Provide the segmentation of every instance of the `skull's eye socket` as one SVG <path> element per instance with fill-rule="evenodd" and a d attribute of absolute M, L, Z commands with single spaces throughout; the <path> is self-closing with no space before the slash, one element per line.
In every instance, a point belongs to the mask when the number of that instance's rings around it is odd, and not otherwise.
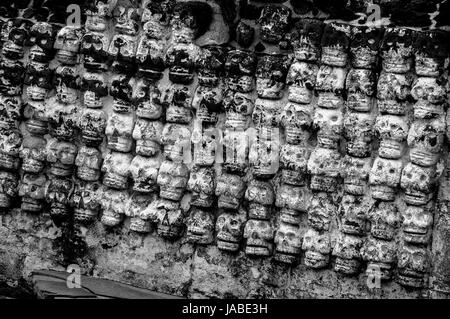
<path fill-rule="evenodd" d="M 238 221 L 236 220 L 231 220 L 230 223 L 231 226 L 237 226 L 238 225 Z"/>
<path fill-rule="evenodd" d="M 429 142 L 430 146 L 434 147 L 435 146 L 437 145 L 437 138 L 438 137 L 434 136 L 429 138 Z"/>
<path fill-rule="evenodd" d="M 338 120 L 338 116 L 335 115 L 333 116 L 329 119 L 333 122 L 337 122 Z"/>

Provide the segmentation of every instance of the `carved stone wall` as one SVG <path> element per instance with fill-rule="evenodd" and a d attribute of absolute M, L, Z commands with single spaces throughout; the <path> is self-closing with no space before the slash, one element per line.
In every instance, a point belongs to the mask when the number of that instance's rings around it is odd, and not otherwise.
<path fill-rule="evenodd" d="M 0 280 L 15 286 L 37 268 L 65 270 L 70 263 L 79 265 L 83 273 L 116 280 L 167 293 L 194 298 L 445 298 L 450 292 L 450 246 L 448 136 L 447 126 L 449 43 L 447 1 L 228 1 L 125 0 L 80 2 L 81 26 L 67 25 L 67 7 L 77 1 L 4 1 L 0 6 L 1 47 L 0 88 Z"/>

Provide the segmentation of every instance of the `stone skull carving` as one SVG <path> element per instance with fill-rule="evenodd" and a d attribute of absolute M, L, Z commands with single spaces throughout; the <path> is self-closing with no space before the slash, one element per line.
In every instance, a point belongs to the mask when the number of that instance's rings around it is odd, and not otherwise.
<path fill-rule="evenodd" d="M 133 193 L 130 197 L 130 201 L 128 202 L 128 206 L 125 215 L 131 217 L 129 226 L 130 230 L 140 233 L 149 233 L 151 229 L 151 221 L 146 214 L 146 210 L 155 200 L 154 196 L 147 194 L 137 193 Z"/>
<path fill-rule="evenodd" d="M 195 65 L 196 60 L 200 53 L 200 48 L 193 43 L 173 43 L 169 47 L 166 52 L 165 59 L 165 64 L 169 69 L 169 78 L 172 82 L 182 84 L 189 84 L 193 81 L 194 77 Z"/>
<path fill-rule="evenodd" d="M 380 280 L 387 280 L 391 278 L 392 274 L 393 267 L 397 260 L 397 247 L 395 241 L 389 241 L 377 239 L 378 238 L 368 237 L 364 243 L 361 252 L 363 260 L 367 262 L 366 274 L 369 276 L 375 276 L 375 278 L 380 278 Z"/>
<path fill-rule="evenodd" d="M 328 232 L 321 233 L 314 229 L 310 228 L 306 232 L 303 237 L 302 248 L 305 252 L 305 257 L 304 262 L 306 266 L 312 268 L 317 269 L 326 267 L 328 265 L 331 251 L 332 250 L 330 236 Z"/>
<path fill-rule="evenodd" d="M 287 223 L 283 222 L 279 222 L 274 238 L 275 249 L 274 258 L 276 260 L 288 264 L 294 264 L 298 259 L 301 252 L 302 240 L 302 233 L 299 225 L 295 224 Z"/>
<path fill-rule="evenodd" d="M 77 177 L 84 181 L 91 182 L 98 181 L 100 178 L 102 162 L 102 154 L 98 149 L 84 145 L 79 148 L 78 153 L 75 159 L 75 164 L 77 167 Z"/>
<path fill-rule="evenodd" d="M 350 48 L 351 62 L 354 68 L 359 69 L 372 69 L 376 68 L 378 61 L 378 51 L 381 44 L 382 39 L 383 35 L 383 30 L 379 28 L 360 26 L 356 26 L 351 28 L 351 39 Z"/>
<path fill-rule="evenodd" d="M 138 41 L 136 52 L 136 59 L 138 66 L 139 74 L 149 79 L 159 80 L 163 76 L 163 72 L 165 68 L 165 43 L 163 36 L 164 28 L 156 22 L 152 21 L 149 21 L 144 24 L 142 33 Z"/>
<path fill-rule="evenodd" d="M 21 210 L 28 212 L 40 212 L 43 208 L 43 204 L 45 197 L 45 189 L 46 179 L 45 175 L 41 174 L 31 174 L 27 173 L 23 175 L 19 188 L 18 196 L 22 197 Z"/>
<path fill-rule="evenodd" d="M 24 139 L 20 149 L 20 153 L 19 154 L 22 159 L 22 171 L 29 173 L 40 173 L 44 169 L 46 160 L 47 159 L 46 148 L 47 143 L 46 139 L 41 137 L 37 136 L 30 135 Z"/>
<path fill-rule="evenodd" d="M 263 133 L 258 135 L 255 141 L 251 144 L 249 152 L 249 162 L 253 175 L 258 178 L 265 179 L 269 179 L 273 177 L 278 170 L 279 164 L 279 139 L 272 137 L 265 137 Z"/>
<path fill-rule="evenodd" d="M 343 160 L 343 169 L 344 187 L 344 191 L 349 194 L 356 195 L 364 195 L 366 191 L 366 187 L 369 175 L 372 165 L 372 161 L 370 157 L 366 158 L 359 158 L 346 155 Z"/>
<path fill-rule="evenodd" d="M 366 212 L 367 208 L 364 204 L 364 198 L 361 196 L 357 196 L 345 194 L 342 199 L 339 209 L 340 221 L 341 223 L 340 228 L 342 233 L 360 236 L 365 234 L 367 217 Z"/>
<path fill-rule="evenodd" d="M 131 151 L 133 142 L 132 136 L 135 120 L 133 114 L 117 113 L 113 112 L 113 113 L 109 115 L 105 131 L 107 138 L 107 147 L 112 150 L 120 152 L 127 152 Z"/>
<path fill-rule="evenodd" d="M 346 275 L 353 275 L 358 273 L 360 269 L 362 256 L 361 255 L 361 249 L 363 245 L 363 238 L 356 236 L 340 233 L 333 248 L 332 255 L 336 257 L 334 268 L 335 271 Z"/>
<path fill-rule="evenodd" d="M 433 119 L 427 120 L 417 120 L 413 122 L 407 138 L 407 142 L 410 148 L 410 159 L 412 163 L 421 166 L 435 166 L 439 159 L 444 140 L 445 128 L 445 122 L 443 117 Z"/>
<path fill-rule="evenodd" d="M 50 207 L 50 217 L 58 219 L 67 219 L 69 212 L 69 200 L 72 194 L 74 186 L 72 179 L 62 178 L 54 178 L 49 179 L 46 185 L 45 190 L 45 198 L 47 203 Z"/>
<path fill-rule="evenodd" d="M 421 100 L 426 101 L 431 104 L 443 104 L 446 100 L 446 90 L 445 86 L 446 82 L 443 78 L 423 77 L 418 77 L 412 84 L 411 92 L 411 96 L 417 101 Z"/>
<path fill-rule="evenodd" d="M 344 91 L 345 87 L 347 72 L 345 68 L 329 66 L 327 65 L 321 65 L 317 74 L 316 84 L 315 89 L 319 92 L 318 105 L 325 108 L 333 108 L 333 109 L 341 107 L 344 104 L 343 101 L 342 95 Z"/>
<path fill-rule="evenodd" d="M 207 45 L 209 46 L 202 47 L 199 58 L 197 60 L 198 80 L 200 85 L 210 87 L 215 87 L 219 85 L 220 81 L 220 77 L 222 76 L 224 69 L 227 49 L 221 46 L 213 45 Z"/>
<path fill-rule="evenodd" d="M 161 139 L 164 125 L 158 121 L 152 121 L 142 118 L 137 118 L 132 134 L 133 138 L 136 142 L 136 154 L 144 156 L 148 156 L 153 157 L 160 153 L 161 145 Z"/>
<path fill-rule="evenodd" d="M 396 204 L 391 202 L 379 202 L 377 206 L 373 209 L 368 212 L 368 218 L 371 224 L 371 230 L 370 230 L 372 237 L 388 241 L 393 240 L 401 221 L 401 217 Z"/>
<path fill-rule="evenodd" d="M 319 231 L 328 231 L 330 227 L 331 222 L 337 212 L 337 208 L 333 200 L 329 194 L 321 192 L 312 195 L 311 201 L 308 208 L 308 225 L 313 228 Z"/>
<path fill-rule="evenodd" d="M 408 135 L 409 127 L 408 119 L 406 117 L 393 115 L 382 115 L 377 117 L 375 125 L 375 129 L 377 132 L 380 138 L 379 155 L 384 158 L 392 159 L 396 159 L 400 158 L 403 154 L 405 147 L 405 141 Z"/>
<path fill-rule="evenodd" d="M 396 73 L 406 73 L 411 69 L 413 53 L 413 45 L 416 33 L 412 29 L 389 27 L 386 28 L 383 40 L 381 44 L 381 53 L 383 69 L 387 72 Z"/>
<path fill-rule="evenodd" d="M 54 52 L 54 46 L 56 31 L 54 27 L 50 23 L 46 22 L 35 22 L 31 28 L 30 33 L 30 41 L 31 45 L 30 52 L 30 59 L 38 62 L 47 63 L 53 58 Z"/>
<path fill-rule="evenodd" d="M 249 141 L 249 136 L 243 131 L 230 129 L 224 132 L 223 145 L 223 168 L 228 172 L 233 173 L 239 175 L 243 175 L 248 165 Z"/>
<path fill-rule="evenodd" d="M 18 130 L 9 131 L 7 130 L 0 130 L 0 168 L 7 170 L 16 170 L 19 166 L 20 159 L 19 158 L 20 147 L 23 139 L 22 133 Z"/>
<path fill-rule="evenodd" d="M 415 71 L 417 75 L 428 77 L 438 77 L 443 71 L 445 63 L 445 60 L 448 54 L 445 44 L 448 40 L 445 33 L 440 30 L 429 30 L 431 31 L 418 32 L 414 45 L 415 51 Z"/>
<path fill-rule="evenodd" d="M 339 23 L 333 23 L 335 22 L 325 25 L 321 42 L 322 48 L 322 55 L 321 59 L 322 63 L 333 66 L 342 67 L 346 66 L 348 58 L 348 51 L 350 40 L 350 25 Z"/>
<path fill-rule="evenodd" d="M 281 176 L 283 183 L 292 185 L 297 186 L 304 186 L 307 182 L 306 174 L 307 172 L 307 163 L 311 152 L 306 146 L 300 145 L 284 144 L 281 149 L 280 154 L 280 162 Z"/>
<path fill-rule="evenodd" d="M 164 127 L 161 137 L 161 141 L 164 146 L 164 155 L 167 159 L 178 162 L 182 162 L 185 157 L 191 150 L 190 146 L 191 132 L 188 126 L 181 124 L 171 123 L 167 123 Z"/>
<path fill-rule="evenodd" d="M 220 140 L 220 132 L 215 128 L 211 127 L 202 129 L 202 131 L 199 135 L 198 142 L 195 138 L 195 134 L 192 135 L 193 153 L 193 161 L 194 165 L 205 166 L 211 166 L 214 164 L 216 156 L 216 150 L 218 149 Z"/>
<path fill-rule="evenodd" d="M 374 134 L 373 128 L 374 120 L 372 115 L 368 113 L 352 112 L 348 112 L 344 118 L 344 134 L 347 139 L 347 153 L 352 156 L 359 157 L 366 157 L 370 156 L 372 146 L 371 144 L 373 140 Z"/>
<path fill-rule="evenodd" d="M 188 124 L 192 118 L 192 95 L 191 88 L 188 86 L 177 84 L 172 84 L 164 93 L 163 98 L 164 102 L 167 106 L 166 111 L 166 121 L 174 123 Z"/>
<path fill-rule="evenodd" d="M 24 114 L 27 120 L 26 119 L 25 125 L 26 129 L 30 134 L 43 136 L 48 133 L 49 119 L 47 114 L 46 105 L 43 101 L 34 102 L 28 101 L 28 104 L 26 104 L 24 110 Z M 9 102 L 8 105 L 19 106 L 14 102 Z"/>
<path fill-rule="evenodd" d="M 13 60 L 19 60 L 23 58 L 24 54 L 24 47 L 30 44 L 30 29 L 32 24 L 29 20 L 17 18 L 18 19 L 10 19 L 7 23 L 3 29 L 6 40 L 3 44 L 2 49 L 2 53 L 5 58 Z"/>
<path fill-rule="evenodd" d="M 225 125 L 226 128 L 240 130 L 238 129 L 244 130 L 247 128 L 250 117 L 253 111 L 254 105 L 254 101 L 251 95 L 232 91 L 233 90 L 227 90 L 224 96 L 223 103 L 225 110 L 226 114 Z"/>
<path fill-rule="evenodd" d="M 256 55 L 252 52 L 248 51 L 236 50 L 232 50 L 228 52 L 227 59 L 225 65 L 226 76 L 228 88 L 235 91 L 242 93 L 248 93 L 252 91 L 255 86 L 255 82 L 253 77 L 255 73 L 256 69 L 257 61 Z"/>
<path fill-rule="evenodd" d="M 107 124 L 107 117 L 106 113 L 102 110 L 85 108 L 80 116 L 78 125 L 80 129 L 81 133 L 81 138 L 83 143 L 89 146 L 97 146 L 101 144 L 105 135 Z"/>
<path fill-rule="evenodd" d="M 247 221 L 247 214 L 242 208 L 237 211 L 226 211 L 220 214 L 217 219 L 215 226 L 216 233 L 217 247 L 221 250 L 231 252 L 235 252 L 239 250 L 239 247 L 244 235 L 244 228 Z"/>
<path fill-rule="evenodd" d="M 317 137 L 318 143 L 320 147 L 337 149 L 341 135 L 343 128 L 343 115 L 341 111 L 337 109 L 316 108 L 313 118 L 313 126 L 318 129 Z"/>
<path fill-rule="evenodd" d="M 25 69 L 21 61 L 10 60 L 6 59 L 2 59 L 0 62 L 0 93 L 3 95 L 10 96 L 21 95 L 22 87 L 25 73 Z"/>
<path fill-rule="evenodd" d="M 135 82 L 129 74 L 115 74 L 111 80 L 110 94 L 114 99 L 112 108 L 114 112 L 121 113 L 128 113 L 133 111 L 132 97 L 133 89 Z"/>
<path fill-rule="evenodd" d="M 374 98 L 376 91 L 377 81 L 376 74 L 374 71 L 366 69 L 351 69 L 348 73 L 346 78 L 346 82 L 345 86 L 347 90 L 347 100 L 346 104 L 349 109 L 359 112 L 369 112 L 372 110 L 374 103 Z"/>
<path fill-rule="evenodd" d="M 108 53 L 108 49 L 110 45 L 110 39 L 108 35 L 104 33 L 98 32 L 88 32 L 83 35 L 81 42 L 81 47 L 80 51 L 83 55 L 83 63 L 84 67 L 88 70 L 97 71 L 107 71 L 107 62 L 109 57 Z"/>
<path fill-rule="evenodd" d="M 78 134 L 78 124 L 80 120 L 79 104 L 73 104 L 65 105 L 60 103 L 53 98 L 51 98 L 45 101 L 45 118 L 48 119 L 49 127 L 49 132 L 52 137 L 62 140 L 73 141 Z"/>
<path fill-rule="evenodd" d="M 53 71 L 49 69 L 45 63 L 30 61 L 27 67 L 25 76 L 24 80 L 24 84 L 27 85 L 26 92 L 28 98 L 34 101 L 41 101 L 46 99 L 48 92 L 52 89 Z"/>
<path fill-rule="evenodd" d="M 105 98 L 108 96 L 108 85 L 105 76 L 101 73 L 85 72 L 82 77 L 81 88 L 84 91 L 83 96 L 84 105 L 89 108 L 103 108 Z"/>
<path fill-rule="evenodd" d="M 241 201 L 244 197 L 246 188 L 246 185 L 244 181 L 241 176 L 223 173 L 217 176 L 217 182 L 215 191 L 215 195 L 218 196 L 218 207 L 221 208 L 228 209 L 237 210 L 239 206 Z"/>
<path fill-rule="evenodd" d="M 402 214 L 403 215 L 402 226 L 402 237 L 405 242 L 410 243 L 414 245 L 425 245 L 429 243 L 431 238 L 433 225 L 433 210 L 431 209 L 432 205 L 416 206 L 410 206 L 408 205 Z"/>
<path fill-rule="evenodd" d="M 121 190 L 125 190 L 128 186 L 128 179 L 130 176 L 130 167 L 133 156 L 129 153 L 112 152 L 108 152 L 104 158 L 103 164 L 100 170 L 104 173 L 103 180 L 103 185 L 115 189 Z"/>
<path fill-rule="evenodd" d="M 158 175 L 157 180 L 157 184 L 159 185 L 160 191 L 159 195 L 162 198 L 175 201 L 180 201 L 186 189 L 189 178 L 189 170 L 185 164 L 172 162 L 166 160 L 161 164 Z"/>
<path fill-rule="evenodd" d="M 431 262 L 431 258 L 430 253 L 426 247 L 421 247 L 404 244 L 400 249 L 398 259 L 398 273 L 397 282 L 405 286 L 416 288 L 423 288 L 426 284 L 426 277 L 430 267 Z"/>
<path fill-rule="evenodd" d="M 371 187 L 372 197 L 375 199 L 379 199 L 385 201 L 393 201 L 395 197 L 400 181 L 403 165 L 400 160 L 385 159 L 380 157 L 377 157 L 374 162 L 369 175 L 369 183 Z"/>
<path fill-rule="evenodd" d="M 301 19 L 295 24 L 294 31 L 291 37 L 293 49 L 294 49 L 294 56 L 297 60 L 302 61 L 308 61 L 313 62 L 319 60 L 321 53 L 321 42 L 323 31 L 324 23 L 319 20 L 304 18 L 306 19 Z"/>
<path fill-rule="evenodd" d="M 186 227 L 185 222 L 185 217 L 183 212 L 180 208 L 180 203 L 169 200 L 164 199 L 156 200 L 154 205 L 149 206 L 150 210 L 150 220 L 154 223 L 156 223 L 156 227 L 158 235 L 166 239 L 172 240 L 181 237 Z"/>
<path fill-rule="evenodd" d="M 82 223 L 88 223 L 94 221 L 98 214 L 100 210 L 100 202 L 102 195 L 102 190 L 100 182 L 94 182 L 76 181 L 72 195 L 70 201 L 71 206 L 74 208 L 74 221 Z"/>
<path fill-rule="evenodd" d="M 279 5 L 268 4 L 264 6 L 261 12 L 261 15 L 259 19 L 261 39 L 269 43 L 277 43 L 282 39 L 284 35 L 288 30 L 289 25 L 291 16 L 291 11 L 288 7 Z"/>
<path fill-rule="evenodd" d="M 47 144 L 47 162 L 51 164 L 50 171 L 53 175 L 57 176 L 66 177 L 72 175 L 77 154 L 78 149 L 76 145 L 70 142 L 62 141 L 55 139 L 50 139 Z"/>
<path fill-rule="evenodd" d="M 283 100 L 256 99 L 255 104 L 252 115 L 252 119 L 254 126 L 258 129 L 268 129 L 274 131 L 273 128 L 276 128 L 279 124 L 281 111 L 284 105 Z"/>
<path fill-rule="evenodd" d="M 130 170 L 131 176 L 134 182 L 133 186 L 133 190 L 137 192 L 146 193 L 151 193 L 155 191 L 157 187 L 156 183 L 158 176 L 158 170 L 160 166 L 160 159 L 156 158 L 149 157 L 145 157 L 140 155 L 136 155 L 131 162 L 130 166 Z"/>
<path fill-rule="evenodd" d="M 299 212 L 307 212 L 308 206 L 310 199 L 310 195 L 306 187 L 299 187 L 285 184 L 281 184 L 276 193 L 276 197 L 275 206 L 281 209 L 283 214 L 287 216 L 294 216 L 293 218 L 299 214 Z"/>
<path fill-rule="evenodd" d="M 56 68 L 55 72 L 55 76 L 56 96 L 59 103 L 66 104 L 73 104 L 77 102 L 78 98 L 78 89 L 80 89 L 80 78 L 78 72 L 78 70 L 76 66 L 61 65 Z"/>
<path fill-rule="evenodd" d="M 219 112 L 222 108 L 223 93 L 223 89 L 221 86 L 215 87 L 211 87 L 207 86 L 199 85 L 196 90 L 193 97 L 192 102 L 192 106 L 196 111 L 196 118 L 203 123 L 209 123 L 213 124 L 217 122 L 219 116 Z"/>
<path fill-rule="evenodd" d="M 245 223 L 244 233 L 244 237 L 246 241 L 245 253 L 248 255 L 259 256 L 265 257 L 272 255 L 273 247 L 273 242 L 275 234 L 275 230 L 274 226 L 271 221 L 254 219 L 250 219 Z"/>
<path fill-rule="evenodd" d="M 187 227 L 187 238 L 190 243 L 196 244 L 200 244 L 204 245 L 211 244 L 214 240 L 214 233 L 215 225 L 214 214 L 211 212 L 200 208 L 195 207 L 191 211 L 189 216 L 186 221 Z"/>
<path fill-rule="evenodd" d="M 259 98 L 274 99 L 279 99 L 283 97 L 284 90 L 287 74 L 291 60 L 289 57 L 281 55 L 272 55 L 264 55 L 259 58 L 256 71 L 256 90 Z"/>
<path fill-rule="evenodd" d="M 113 36 L 108 49 L 108 53 L 115 61 L 113 67 L 120 72 L 125 71 L 131 67 L 134 62 L 137 46 L 137 35 L 139 28 L 138 20 L 139 18 L 137 8 L 125 8 L 121 6 L 117 6 L 114 13 L 116 19 L 115 28 L 118 33 Z"/>
<path fill-rule="evenodd" d="M 270 219 L 271 215 L 271 208 L 275 201 L 275 194 L 273 189 L 269 182 L 258 180 L 253 178 L 248 185 L 245 194 L 245 198 L 249 203 L 249 208 L 248 215 L 250 219 L 266 220 Z"/>
<path fill-rule="evenodd" d="M 116 5 L 112 13 L 115 21 L 115 26 L 114 24 L 115 29 L 119 34 L 132 36 L 137 34 L 139 30 L 139 19 L 140 21 L 139 9 L 132 7 L 127 7 L 120 5 Z"/>
<path fill-rule="evenodd" d="M 387 113 L 397 115 L 402 115 L 406 113 L 407 106 L 406 101 L 411 93 L 411 87 L 413 80 L 409 74 L 401 74 L 389 73 L 383 70 L 380 74 L 377 85 L 377 90 L 378 108 L 381 113 Z"/>
<path fill-rule="evenodd" d="M 78 53 L 80 48 L 83 31 L 81 27 L 71 26 L 66 26 L 58 31 L 54 45 L 54 47 L 57 51 L 56 55 L 56 59 L 60 62 L 64 64 L 71 65 L 76 64 L 78 59 Z"/>
<path fill-rule="evenodd" d="M 423 205 L 429 202 L 432 198 L 437 178 L 436 167 L 423 167 L 412 163 L 408 163 L 403 169 L 400 184 L 405 192 L 405 197 L 404 199 L 407 204 L 416 205 Z"/>
<path fill-rule="evenodd" d="M 208 167 L 204 167 L 194 166 L 191 170 L 190 175 L 187 186 L 187 189 L 192 193 L 192 197 L 190 203 L 193 207 L 194 206 L 205 208 L 212 207 L 215 197 L 216 182 L 215 179 L 215 172 L 213 168 Z"/>
<path fill-rule="evenodd" d="M 314 95 L 314 89 L 316 84 L 317 74 L 320 68 L 315 64 L 298 61 L 293 62 L 289 69 L 286 80 L 286 84 L 289 85 L 289 93 L 288 97 L 289 101 L 296 103 L 308 104 L 311 103 Z"/>
<path fill-rule="evenodd" d="M 101 223 L 108 227 L 115 227 L 121 223 L 125 215 L 129 205 L 130 198 L 127 192 L 122 190 L 118 190 L 106 188 L 103 188 L 102 195 L 100 200 L 100 204 L 103 211 L 101 218 Z"/>
<path fill-rule="evenodd" d="M 134 101 L 136 105 L 136 116 L 143 118 L 150 120 L 156 120 L 160 118 L 162 114 L 161 93 L 160 89 L 149 81 L 143 80 L 137 81 L 133 95 Z"/>
<path fill-rule="evenodd" d="M 22 116 L 21 113 L 22 113 L 23 101 L 20 96 L 8 96 L 0 95 L 0 130 L 13 130 L 19 128 L 19 123 L 18 123 Z"/>
<path fill-rule="evenodd" d="M 312 153 L 308 161 L 308 170 L 312 176 L 311 177 L 311 182 L 310 186 L 312 190 L 323 191 L 328 192 L 332 192 L 336 189 L 337 185 L 337 180 L 340 174 L 341 164 L 341 156 L 339 152 L 335 150 L 331 149 L 320 148 L 316 148 Z"/>
<path fill-rule="evenodd" d="M 7 209 L 11 207 L 12 202 L 18 193 L 19 179 L 18 175 L 14 173 L 5 171 L 0 171 L 0 209 Z"/>
<path fill-rule="evenodd" d="M 107 29 L 108 22 L 108 18 L 110 18 L 112 11 L 113 1 L 105 0 L 96 0 L 91 3 L 87 7 L 85 11 L 86 17 L 85 28 L 88 30 L 101 32 Z"/>
<path fill-rule="evenodd" d="M 285 104 L 280 116 L 280 121 L 281 125 L 284 129 L 286 138 L 286 143 L 291 144 L 305 144 L 308 140 L 310 136 L 310 132 L 312 124 L 312 111 L 310 106 L 294 103 L 289 103 L 289 102 Z"/>

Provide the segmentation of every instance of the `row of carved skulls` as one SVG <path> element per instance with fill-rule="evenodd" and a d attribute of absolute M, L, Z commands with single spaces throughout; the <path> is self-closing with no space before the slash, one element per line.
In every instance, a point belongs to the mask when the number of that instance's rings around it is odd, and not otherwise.
<path fill-rule="evenodd" d="M 244 77 L 255 72 L 260 79 L 258 93 L 269 98 L 276 98 L 279 94 L 286 76 L 288 59 L 276 56 L 269 56 L 262 59 L 256 72 L 256 56 L 247 51 L 240 51 L 232 52 L 224 64 L 224 53 L 219 49 L 215 50 L 211 57 L 211 50 L 206 49 L 205 54 L 193 54 L 197 51 L 194 46 L 180 51 L 174 50 L 168 59 L 176 63 L 173 73 L 188 74 L 193 73 L 196 63 L 201 68 L 211 72 L 218 71 L 223 65 L 232 79 L 233 74 L 241 75 L 240 80 L 242 86 L 249 79 Z M 57 51 L 57 59 L 64 64 L 75 64 L 78 52 L 84 53 L 88 64 L 95 60 L 96 56 L 111 56 L 116 59 L 119 52 L 124 61 L 124 53 L 130 55 L 128 60 L 133 58 L 136 50 L 118 50 L 113 41 L 109 46 L 105 44 L 106 40 L 96 38 L 92 36 L 105 36 L 105 33 L 86 33 L 86 39 L 82 38 L 81 28 L 65 27 L 58 31 L 54 46 Z M 315 84 L 319 90 L 341 92 L 344 86 L 346 70 L 342 68 L 347 63 L 328 63 L 324 62 L 319 68 L 313 64 L 304 65 L 301 61 L 290 71 L 298 79 L 290 78 L 301 85 L 303 90 Z M 405 73 L 392 70 L 384 65 L 385 75 L 379 80 L 384 89 L 380 91 L 379 98 L 391 101 L 396 99 L 403 101 L 412 80 L 410 76 L 401 74 Z M 31 37 L 35 44 L 32 50 L 33 56 L 37 57 L 39 51 L 44 61 L 49 58 L 48 52 L 52 49 L 54 31 L 51 25 L 44 23 L 37 23 L 32 29 L 34 33 Z M 363 79 L 364 86 L 355 84 L 356 91 L 372 93 L 374 77 L 371 70 L 363 69 L 358 69 L 356 74 L 349 77 Z M 391 38 L 399 37 L 404 43 L 411 30 L 395 29 L 387 31 L 383 44 L 391 50 L 394 45 Z M 425 51 L 427 45 L 439 43 L 436 38 L 441 39 L 433 33 L 416 37 L 419 52 Z M 413 49 L 408 49 L 409 54 L 405 53 L 403 49 L 396 48 L 403 53 L 396 53 L 393 58 L 383 54 L 383 61 L 391 59 L 395 61 L 411 56 Z M 5 24 L 3 32 L 5 38 L 14 38 L 14 27 L 9 24 Z M 344 27 L 337 28 L 327 24 L 326 29 L 332 29 L 340 35 Z M 12 48 L 23 51 L 24 39 L 21 45 L 17 43 L 10 44 Z M 34 59 L 34 69 L 39 69 L 43 61 L 38 59 Z M 8 52 L 10 40 L 6 40 L 2 50 Z M 442 59 L 443 52 L 439 52 L 438 57 L 428 57 L 428 59 Z M 343 47 L 334 43 L 331 52 Z M 20 31 L 24 30 L 26 22 L 20 21 Z M 324 56 L 334 56 L 324 48 Z M 136 46 L 136 42 L 131 39 L 129 45 L 122 46 Z M 406 45 L 398 40 L 396 46 L 401 47 Z M 7 69 L 14 69 L 14 65 L 3 65 Z M 311 35 L 306 30 L 301 30 L 307 32 L 299 37 Z M 99 42 L 102 48 L 96 53 L 94 48 L 99 48 Z M 340 42 L 342 36 L 333 40 Z M 189 53 L 193 56 L 181 58 Z M 436 92 L 428 95 L 440 95 Z M 108 46 L 111 52 L 103 47 Z M 200 57 L 198 61 L 194 61 L 196 57 Z M 386 94 L 390 99 L 383 98 Z M 11 20 L 11 25 L 17 23 Z M 87 50 L 81 50 L 85 45 Z M 362 42 L 358 39 L 356 43 Z M 405 62 L 395 62 L 401 64 Z M 419 71 L 419 75 L 424 74 Z"/>
<path fill-rule="evenodd" d="M 152 224 L 158 235 L 168 239 L 177 239 L 186 231 L 187 240 L 199 244 L 211 244 L 214 240 L 215 230 L 218 249 L 231 252 L 237 251 L 245 239 L 245 250 L 248 255 L 270 256 L 274 248 L 279 260 L 291 263 L 300 256 L 301 250 L 305 251 L 305 265 L 315 268 L 323 268 L 329 264 L 331 255 L 336 257 L 334 269 L 345 274 L 351 275 L 359 272 L 363 260 L 368 262 L 367 271 L 379 270 L 383 279 L 389 279 L 394 264 L 398 258 L 399 276 L 410 285 L 412 280 L 420 286 L 424 275 L 428 270 L 429 256 L 427 250 L 414 244 L 427 244 L 431 236 L 432 213 L 429 207 L 419 206 L 408 206 L 407 210 L 400 215 L 394 203 L 381 202 L 365 216 L 359 203 L 353 198 L 343 200 L 339 210 L 343 217 L 342 232 L 336 240 L 333 249 L 330 234 L 322 230 L 329 225 L 333 211 L 327 196 L 319 193 L 312 199 L 308 212 L 308 224 L 313 227 L 303 234 L 298 225 L 281 221 L 278 224 L 269 219 L 270 207 L 274 194 L 263 182 L 255 180 L 244 194 L 250 202 L 247 222 L 247 213 L 241 206 L 236 210 L 227 210 L 237 204 L 230 197 L 222 198 L 219 205 L 223 210 L 215 220 L 214 213 L 201 205 L 208 204 L 208 199 L 200 196 L 190 202 L 198 206 L 192 207 L 188 217 L 185 211 L 178 202 L 140 193 L 134 193 L 130 196 L 127 192 L 103 187 L 97 182 L 73 181 L 69 179 L 53 178 L 47 181 L 44 175 L 24 174 L 19 193 L 22 197 L 22 210 L 37 211 L 42 210 L 43 198 L 49 203 L 51 214 L 58 216 L 67 214 L 68 204 L 74 208 L 75 219 L 79 221 L 92 221 L 102 209 L 101 222 L 108 226 L 116 226 L 127 216 L 131 218 L 129 226 L 131 230 L 143 233 L 151 232 Z M 366 239 L 359 236 L 355 224 L 365 219 L 370 221 L 370 236 Z M 395 242 L 390 240 L 401 224 L 403 241 L 415 245 L 403 245 L 398 252 Z M 13 184 L 12 173 L 2 172 L 2 180 Z M 1 203 L 5 204 L 6 198 L 2 192 Z"/>
<path fill-rule="evenodd" d="M 346 190 L 353 188 L 352 192 L 359 194 L 364 191 L 364 183 L 368 178 L 375 198 L 391 200 L 400 184 L 406 192 L 406 200 L 410 201 L 427 202 L 432 193 L 439 174 L 436 167 L 440 149 L 432 149 L 424 147 L 419 142 L 423 142 L 423 138 L 415 145 L 411 145 L 411 162 L 404 166 L 401 160 L 379 157 L 372 164 L 370 158 L 357 158 L 349 156 L 342 157 L 338 151 L 333 149 L 316 148 L 310 153 L 303 146 L 284 144 L 279 155 L 273 141 L 269 141 L 271 146 L 270 152 L 266 153 L 265 142 L 255 142 L 250 153 L 250 163 L 254 174 L 261 178 L 273 177 L 278 169 L 278 156 L 284 183 L 304 185 L 306 180 L 303 176 L 307 173 L 311 174 L 311 187 L 316 190 L 331 191 L 337 187 L 339 177 L 343 177 Z M 36 174 L 42 170 L 47 162 L 51 164 L 51 170 L 55 175 L 66 176 L 71 174 L 74 165 L 78 166 L 79 177 L 98 179 L 101 170 L 106 174 L 105 178 L 111 176 L 122 181 L 119 185 L 127 185 L 128 177 L 133 176 L 136 185 L 141 184 L 139 176 L 142 167 L 153 167 L 157 171 L 161 161 L 153 157 L 159 150 L 159 139 L 137 140 L 137 156 L 133 157 L 132 153 L 109 152 L 103 156 L 95 147 L 83 146 L 78 150 L 76 145 L 70 142 L 54 139 L 47 142 L 45 138 L 36 136 L 27 136 L 23 141 L 20 132 L 4 130 L 0 135 L 0 152 L 2 169 L 11 170 L 17 169 L 22 158 L 22 170 Z M 179 159 L 178 153 L 184 149 L 178 145 L 179 136 L 165 135 L 164 131 L 171 129 L 178 131 L 177 124 L 169 124 L 162 132 L 161 139 L 165 147 L 164 151 L 168 159 Z M 202 165 L 213 165 L 215 146 L 210 144 L 211 148 L 195 147 L 194 161 Z M 429 136 L 426 134 L 420 135 L 420 130 L 414 130 L 414 136 Z M 137 132 L 133 137 L 138 137 Z M 156 122 L 143 123 L 151 124 Z M 109 143 L 120 141 L 116 140 Z"/>

